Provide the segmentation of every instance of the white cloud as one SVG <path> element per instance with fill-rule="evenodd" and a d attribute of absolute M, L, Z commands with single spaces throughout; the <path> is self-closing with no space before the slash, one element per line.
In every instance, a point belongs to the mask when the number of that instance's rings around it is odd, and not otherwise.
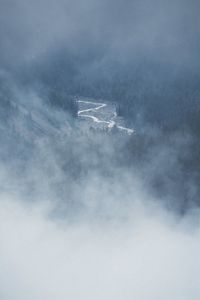
<path fill-rule="evenodd" d="M 0 208 L 0 294 L 2 300 L 19 300 L 68 299 L 72 300 L 93 299 L 114 299 L 118 300 L 125 299 L 150 300 L 169 299 L 178 300 L 199 299 L 200 293 L 200 262 L 198 258 L 200 247 L 200 234 L 199 229 L 187 228 L 187 219 L 184 224 L 175 220 L 159 209 L 155 209 L 154 214 L 141 206 L 136 208 L 133 215 L 128 222 L 119 221 L 110 225 L 105 222 L 80 222 L 73 224 L 47 219 L 44 207 L 40 209 L 28 208 L 16 201 L 1 201 Z"/>

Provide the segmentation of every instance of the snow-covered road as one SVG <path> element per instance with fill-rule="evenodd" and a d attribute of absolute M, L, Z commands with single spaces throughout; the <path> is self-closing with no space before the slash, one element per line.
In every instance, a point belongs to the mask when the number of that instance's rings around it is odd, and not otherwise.
<path fill-rule="evenodd" d="M 102 123 L 106 125 L 108 129 L 112 129 L 114 127 L 118 128 L 120 130 L 126 131 L 130 136 L 134 131 L 133 129 L 125 127 L 117 123 L 117 115 L 115 106 L 114 106 L 110 104 L 96 102 L 81 100 L 77 100 L 77 101 L 79 105 L 78 117 L 89 119 L 96 123 Z"/>

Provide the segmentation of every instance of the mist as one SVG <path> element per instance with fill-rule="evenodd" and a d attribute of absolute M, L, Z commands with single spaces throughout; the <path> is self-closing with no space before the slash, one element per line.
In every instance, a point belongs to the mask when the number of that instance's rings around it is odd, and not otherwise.
<path fill-rule="evenodd" d="M 199 198 L 200 162 L 199 158 L 200 136 L 200 112 L 199 108 L 200 86 L 200 75 L 199 54 L 200 46 L 199 1 L 170 0 L 94 1 L 0 0 L 0 197 L 0 299 L 5 300 L 97 299 L 177 300 L 200 299 L 200 261 L 198 255 L 200 248 Z"/>
<path fill-rule="evenodd" d="M 96 62 L 101 65 L 105 61 L 128 63 L 139 58 L 143 60 L 152 60 L 174 64 L 181 64 L 194 68 L 198 68 L 199 36 L 199 20 L 198 16 L 199 2 L 195 0 L 189 1 L 160 1 L 154 0 L 150 3 L 146 1 L 107 1 L 89 1 L 85 2 L 79 1 L 60 0 L 56 3 L 52 1 L 15 1 L 11 0 L 7 1 L 1 0 L 1 62 L 6 66 L 17 66 L 36 63 L 39 58 L 44 59 L 50 54 L 63 48 L 75 58 L 84 59 L 88 64 Z"/>
<path fill-rule="evenodd" d="M 151 146 L 149 152 L 149 163 L 133 163 L 133 170 L 124 160 L 125 147 L 130 138 L 125 135 L 94 132 L 83 126 L 74 125 L 71 117 L 62 111 L 48 106 L 38 96 L 29 94 L 30 104 L 26 105 L 30 110 L 33 117 L 23 120 L 23 115 L 15 110 L 10 117 L 10 129 L 6 128 L 7 138 L 4 142 L 5 152 L 1 149 L 1 183 L 0 244 L 1 268 L 0 275 L 1 279 L 0 292 L 2 299 L 56 299 L 99 299 L 103 298 L 128 299 L 136 298 L 141 299 L 199 299 L 199 264 L 198 255 L 200 247 L 199 238 L 199 207 L 191 201 L 187 206 L 177 191 L 176 183 L 172 188 L 167 177 L 165 179 L 170 188 L 165 195 L 155 193 L 149 182 L 157 172 L 156 168 L 175 171 L 180 167 L 176 159 L 179 152 L 179 148 L 189 144 L 188 138 L 183 140 L 175 138 L 177 148 L 169 149 L 165 146 L 159 146 L 160 159 Z M 59 132 L 50 132 L 40 135 L 32 124 L 36 111 L 38 119 L 42 112 L 59 120 Z M 11 145 L 13 131 L 11 123 L 15 121 L 14 137 L 18 131 L 18 139 L 15 148 Z M 194 183 L 188 183 L 190 194 L 193 195 Z M 62 129 L 67 121 L 68 125 L 67 130 Z M 20 94 L 20 98 L 23 104 L 24 95 Z M 164 158 L 167 154 L 168 161 Z"/>
<path fill-rule="evenodd" d="M 134 214 L 131 221 L 113 226 L 104 224 L 98 225 L 79 224 L 75 226 L 59 224 L 50 221 L 39 211 L 30 211 L 20 206 L 8 203 L 1 206 L 1 226 L 4 230 L 1 234 L 1 299 L 41 299 L 45 298 L 52 299 L 67 299 L 80 299 L 85 298 L 90 299 L 113 298 L 118 299 L 131 298 L 144 299 L 171 299 L 199 299 L 199 261 L 197 260 L 199 251 L 199 230 L 188 229 L 187 224 L 177 223 L 159 211 L 152 214 L 148 212 L 144 213 L 141 209 L 135 208 Z"/>

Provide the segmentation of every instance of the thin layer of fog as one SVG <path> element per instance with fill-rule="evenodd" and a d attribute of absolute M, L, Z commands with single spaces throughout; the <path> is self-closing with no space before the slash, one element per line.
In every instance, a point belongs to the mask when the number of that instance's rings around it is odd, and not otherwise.
<path fill-rule="evenodd" d="M 92 77 L 98 76 L 99 67 L 103 64 L 105 70 L 110 61 L 120 61 L 129 63 L 141 56 L 145 60 L 151 59 L 156 61 L 177 64 L 183 64 L 195 69 L 199 66 L 198 62 L 199 44 L 199 0 L 193 0 L 189 2 L 185 0 L 162 1 L 154 0 L 150 2 L 146 0 L 138 1 L 107 0 L 101 1 L 82 1 L 60 0 L 56 2 L 51 0 L 45 0 L 27 1 L 1 0 L 0 27 L 0 33 L 2 44 L 0 57 L 2 65 L 11 67 L 16 66 L 24 68 L 26 64 L 36 63 L 38 59 L 45 60 L 49 53 L 63 47 L 69 53 L 73 53 L 74 59 L 84 57 L 85 62 L 81 66 L 82 71 L 91 72 Z"/>
<path fill-rule="evenodd" d="M 71 300 L 92 299 L 128 299 L 149 300 L 153 299 L 198 300 L 200 293 L 200 263 L 198 257 L 200 246 L 199 213 L 197 206 L 189 208 L 184 215 L 174 212 L 173 205 L 167 209 L 164 202 L 150 191 L 147 178 L 158 167 L 151 156 L 152 165 L 147 164 L 143 170 L 146 174 L 139 172 L 137 164 L 133 170 L 119 161 L 129 136 L 91 131 L 77 124 L 71 124 L 71 119 L 62 111 L 57 111 L 37 101 L 37 96 L 31 95 L 35 100 L 23 110 L 17 109 L 10 121 L 23 122 L 22 126 L 27 132 L 21 131 L 21 127 L 14 126 L 19 145 L 13 149 L 9 138 L 4 140 L 6 153 L 1 150 L 5 158 L 1 160 L 0 229 L 0 294 L 2 300 L 45 299 Z M 167 148 L 159 149 L 160 156 L 156 160 L 164 167 L 162 155 L 171 157 L 171 164 L 175 163 L 176 153 L 170 152 Z M 50 131 L 44 122 L 44 115 L 46 122 L 60 120 L 60 133 Z M 176 191 L 172 191 L 164 198 L 175 199 Z M 31 106 L 34 117 L 25 117 Z M 12 122 L 6 131 L 7 135 L 12 135 Z M 33 143 L 29 145 L 30 131 L 33 135 Z M 54 118 L 52 111 L 56 113 Z"/>

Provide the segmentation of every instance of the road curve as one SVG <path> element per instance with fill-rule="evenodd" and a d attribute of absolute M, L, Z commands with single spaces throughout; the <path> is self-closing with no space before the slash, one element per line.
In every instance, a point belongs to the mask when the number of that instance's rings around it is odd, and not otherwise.
<path fill-rule="evenodd" d="M 82 103 L 87 104 L 94 106 L 95 107 L 92 107 L 84 109 L 78 111 L 78 117 L 91 119 L 94 121 L 92 122 L 101 123 L 107 124 L 107 126 L 110 130 L 111 129 L 114 127 L 118 128 L 120 130 L 124 131 L 130 135 L 134 132 L 134 130 L 130 128 L 124 127 L 117 124 L 115 120 L 117 116 L 116 112 L 115 111 L 110 119 L 111 120 L 105 120 L 101 119 L 98 117 L 93 115 L 92 113 L 96 113 L 101 110 L 106 108 L 109 105 L 105 103 L 94 102 L 81 100 L 77 100 L 78 103 Z"/>

